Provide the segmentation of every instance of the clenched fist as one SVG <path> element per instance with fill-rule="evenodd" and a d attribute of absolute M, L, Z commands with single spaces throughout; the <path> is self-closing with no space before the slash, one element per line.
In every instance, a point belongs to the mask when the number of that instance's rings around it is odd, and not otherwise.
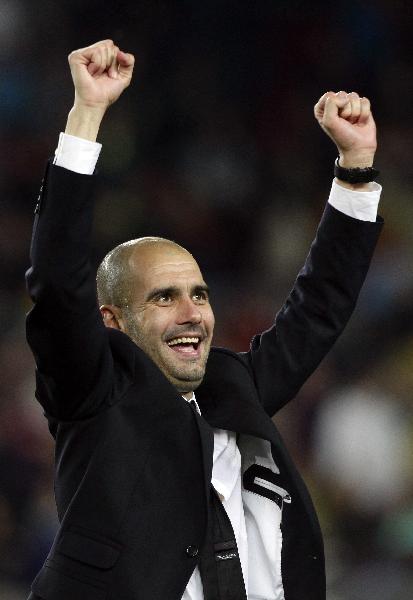
<path fill-rule="evenodd" d="M 131 81 L 134 64 L 134 59 L 133 55 L 125 53 L 118 48 L 112 40 L 103 40 L 88 47 L 77 50 L 71 53 L 68 58 L 73 80 L 75 87 L 75 102 L 89 107 L 100 108 L 104 110 L 118 98 Z"/>
<path fill-rule="evenodd" d="M 68 58 L 75 90 L 75 100 L 73 108 L 69 114 L 66 133 L 94 141 L 96 138 L 100 123 L 108 107 L 115 102 L 131 82 L 134 64 L 134 56 L 120 50 L 112 40 L 103 40 L 92 45 L 72 52 Z"/>
<path fill-rule="evenodd" d="M 370 101 L 354 92 L 349 93 L 342 91 L 335 93 L 330 91 L 324 94 L 314 107 L 314 114 L 321 127 L 334 142 L 338 149 L 340 156 L 340 165 L 346 168 L 353 168 L 358 167 L 362 168 L 372 166 L 377 145 L 376 128 L 370 105 Z"/>

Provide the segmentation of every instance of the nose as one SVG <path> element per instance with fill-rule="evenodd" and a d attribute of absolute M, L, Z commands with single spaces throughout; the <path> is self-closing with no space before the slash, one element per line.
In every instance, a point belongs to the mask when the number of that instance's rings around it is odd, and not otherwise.
<path fill-rule="evenodd" d="M 186 296 L 181 298 L 179 305 L 177 319 L 177 323 L 180 324 L 188 323 L 195 324 L 199 324 L 202 320 L 202 314 L 199 307 L 193 301 L 189 296 Z"/>

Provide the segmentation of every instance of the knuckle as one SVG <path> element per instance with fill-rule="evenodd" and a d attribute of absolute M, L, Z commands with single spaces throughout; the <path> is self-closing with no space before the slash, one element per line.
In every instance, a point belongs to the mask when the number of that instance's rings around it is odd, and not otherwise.
<path fill-rule="evenodd" d="M 109 39 L 105 39 L 100 41 L 95 44 L 97 46 L 104 47 L 112 44 L 113 46 L 113 40 Z"/>

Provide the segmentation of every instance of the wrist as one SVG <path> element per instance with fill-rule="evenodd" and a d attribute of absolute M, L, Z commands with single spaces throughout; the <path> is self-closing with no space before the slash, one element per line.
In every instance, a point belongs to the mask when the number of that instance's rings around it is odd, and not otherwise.
<path fill-rule="evenodd" d="M 363 151 L 343 151 L 339 149 L 339 165 L 344 168 L 349 169 L 356 168 L 360 168 L 362 169 L 372 167 L 373 165 L 375 154 L 375 150 Z"/>
<path fill-rule="evenodd" d="M 68 117 L 65 132 L 70 135 L 96 142 L 97 137 L 102 120 L 106 111 L 106 108 L 98 106 L 99 107 L 84 106 L 75 102 L 74 106 L 70 111 Z"/>

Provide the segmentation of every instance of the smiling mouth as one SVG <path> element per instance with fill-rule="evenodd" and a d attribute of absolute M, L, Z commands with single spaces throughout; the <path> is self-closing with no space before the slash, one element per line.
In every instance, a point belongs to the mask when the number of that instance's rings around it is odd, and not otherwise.
<path fill-rule="evenodd" d="M 168 341 L 167 344 L 173 351 L 184 356 L 187 356 L 192 358 L 200 356 L 200 338 L 196 336 L 192 337 L 179 337 Z"/>

